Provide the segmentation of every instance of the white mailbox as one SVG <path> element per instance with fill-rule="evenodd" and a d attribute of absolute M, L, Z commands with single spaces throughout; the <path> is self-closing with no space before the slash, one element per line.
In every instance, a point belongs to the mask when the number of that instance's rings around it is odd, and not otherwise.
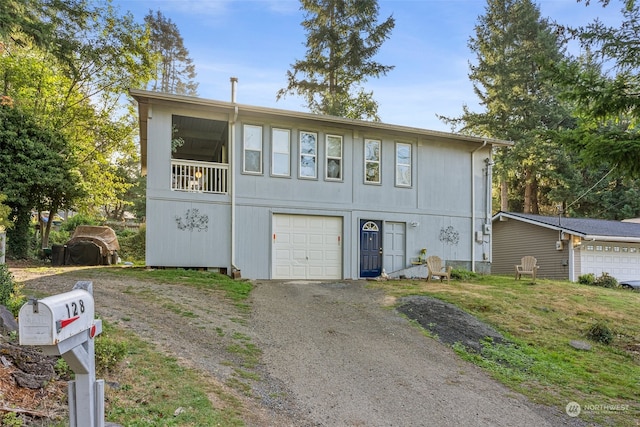
<path fill-rule="evenodd" d="M 46 355 L 61 355 L 75 374 L 75 380 L 69 382 L 68 392 L 70 427 L 104 427 L 104 380 L 95 380 L 95 337 L 102 332 L 102 320 L 94 318 L 95 314 L 92 282 L 82 281 L 77 283 L 71 291 L 41 299 L 32 299 L 19 310 L 19 340 L 21 345 L 39 346 Z"/>
<path fill-rule="evenodd" d="M 78 289 L 72 291 L 38 300 L 31 300 L 20 309 L 19 316 L 19 337 L 21 345 L 56 346 L 60 343 L 87 330 L 94 328 L 93 335 L 95 335 L 94 311 L 94 300 L 90 293 L 84 290 Z"/>

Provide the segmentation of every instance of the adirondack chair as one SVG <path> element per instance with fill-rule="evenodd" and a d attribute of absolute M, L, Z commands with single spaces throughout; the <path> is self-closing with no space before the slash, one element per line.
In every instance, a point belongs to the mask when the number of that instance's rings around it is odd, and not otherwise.
<path fill-rule="evenodd" d="M 520 279 L 523 274 L 531 275 L 534 282 L 536 278 L 536 272 L 539 267 L 537 264 L 537 259 L 532 256 L 526 256 L 521 259 L 521 263 L 519 265 L 515 265 L 516 272 L 515 276 L 516 280 Z"/>
<path fill-rule="evenodd" d="M 426 281 L 430 281 L 432 276 L 439 277 L 441 282 L 446 278 L 449 285 L 452 268 L 451 266 L 444 268 L 442 261 L 439 257 L 434 255 L 427 258 L 428 276 Z"/>

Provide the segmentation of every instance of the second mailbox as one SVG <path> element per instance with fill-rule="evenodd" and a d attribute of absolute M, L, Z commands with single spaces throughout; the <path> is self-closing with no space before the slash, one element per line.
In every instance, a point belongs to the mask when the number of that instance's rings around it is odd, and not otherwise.
<path fill-rule="evenodd" d="M 88 329 L 92 337 L 95 326 L 94 317 L 94 298 L 87 290 L 77 289 L 69 292 L 52 296 L 38 300 L 31 300 L 20 309 L 19 316 L 19 339 L 21 345 L 58 346 L 62 342 L 82 333 Z"/>

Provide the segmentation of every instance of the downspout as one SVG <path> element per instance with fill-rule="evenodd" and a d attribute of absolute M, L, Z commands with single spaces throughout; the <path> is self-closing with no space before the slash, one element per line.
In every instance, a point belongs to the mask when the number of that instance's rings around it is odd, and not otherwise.
<path fill-rule="evenodd" d="M 492 177 L 493 171 L 492 171 L 494 164 L 491 155 L 485 159 L 487 169 L 486 170 L 486 208 L 484 224 L 491 225 L 492 211 L 491 212 L 492 204 Z M 490 228 L 489 239 L 489 244 L 488 255 L 485 259 L 491 263 L 492 263 L 492 228 Z M 484 234 L 484 228 L 483 231 Z"/>
<path fill-rule="evenodd" d="M 476 220 L 475 203 L 475 153 L 482 149 L 487 145 L 486 139 L 481 146 L 475 149 L 471 153 L 471 209 L 472 213 L 471 220 L 471 229 L 472 233 L 471 238 L 471 271 L 475 273 L 475 248 L 476 244 L 475 239 L 475 222 Z"/>
<path fill-rule="evenodd" d="M 568 243 L 569 247 L 569 254 L 568 265 L 569 271 L 568 278 L 570 282 L 575 282 L 575 262 L 574 257 L 576 256 L 576 252 L 574 248 L 574 242 L 573 244 L 574 238 L 572 234 L 571 236 Z"/>
<path fill-rule="evenodd" d="M 238 115 L 238 106 L 234 105 L 234 110 L 233 117 L 230 124 L 230 150 L 229 173 L 230 180 L 231 202 L 231 259 L 232 275 L 237 269 L 235 260 L 236 248 L 236 198 L 235 183 L 236 143 L 235 139 L 236 131 L 236 123 Z M 238 80 L 237 77 L 230 77 L 231 87 L 231 103 L 236 104 L 236 88 Z"/>

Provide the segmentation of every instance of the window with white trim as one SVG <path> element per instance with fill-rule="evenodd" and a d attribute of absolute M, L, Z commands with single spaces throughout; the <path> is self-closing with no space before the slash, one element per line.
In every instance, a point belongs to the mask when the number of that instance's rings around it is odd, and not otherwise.
<path fill-rule="evenodd" d="M 326 180 L 342 180 L 342 169 L 343 161 L 342 163 L 343 151 L 343 140 L 342 136 L 334 135 L 326 135 Z"/>
<path fill-rule="evenodd" d="M 411 187 L 411 165 L 412 161 L 411 156 L 411 145 L 404 143 L 396 143 L 396 185 L 398 186 Z"/>
<path fill-rule="evenodd" d="M 272 128 L 272 175 L 286 177 L 290 176 L 290 130 L 285 129 Z"/>
<path fill-rule="evenodd" d="M 372 183 L 379 184 L 381 181 L 381 172 L 380 168 L 381 164 L 380 151 L 381 141 L 375 140 L 365 139 L 364 144 L 364 179 L 365 183 Z"/>
<path fill-rule="evenodd" d="M 262 126 L 250 125 L 245 124 L 243 127 L 243 172 L 261 174 L 262 172 L 262 152 L 263 148 L 262 143 Z"/>
<path fill-rule="evenodd" d="M 317 133 L 302 131 L 300 133 L 300 153 L 299 176 L 302 178 L 317 178 Z"/>

